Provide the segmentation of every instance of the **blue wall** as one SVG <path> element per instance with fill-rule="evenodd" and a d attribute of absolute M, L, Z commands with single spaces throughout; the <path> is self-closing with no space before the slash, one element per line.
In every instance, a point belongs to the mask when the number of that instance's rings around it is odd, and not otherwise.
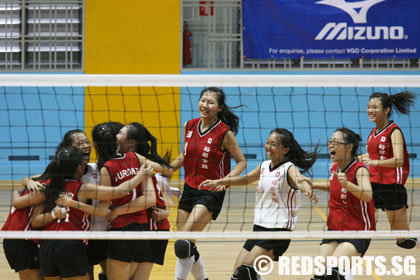
<path fill-rule="evenodd" d="M 312 150 L 319 141 L 321 157 L 313 168 L 314 177 L 326 177 L 328 173 L 329 159 L 325 143 L 337 127 L 346 126 L 361 134 L 363 141 L 361 152 L 365 152 L 366 139 L 374 124 L 368 121 L 366 110 L 369 95 L 374 91 L 394 93 L 404 90 L 411 90 L 420 95 L 420 89 L 390 88 L 246 88 L 225 88 L 227 96 L 227 104 L 231 106 L 247 105 L 234 110 L 240 118 L 240 129 L 237 139 L 242 150 L 247 157 L 248 163 L 247 173 L 265 159 L 264 144 L 271 130 L 277 127 L 284 127 L 293 132 L 297 140 L 305 149 Z M 20 180 L 22 177 L 41 173 L 49 161 L 62 137 L 67 130 L 78 128 L 84 129 L 84 88 L 41 88 L 36 88 L 2 87 L 0 91 L 0 180 Z M 411 176 L 420 177 L 420 110 L 419 99 L 417 99 L 415 108 L 409 116 L 399 116 L 395 112 L 393 118 L 402 129 L 408 145 L 408 152 L 416 158 L 411 158 Z M 181 88 L 181 124 L 188 120 L 199 116 L 197 110 L 199 94 L 202 88 Z M 20 156 L 34 156 L 33 160 L 9 160 Z M 210 74 L 205 72 L 190 72 L 186 73 Z M 315 74 L 308 72 L 299 72 L 299 74 Z M 239 74 L 230 72 L 226 74 Z"/>
<path fill-rule="evenodd" d="M 55 88 L 45 87 L 41 88 L 29 87 L 4 87 L 0 89 L 0 180 L 19 180 L 25 176 L 38 174 L 42 173 L 45 167 L 50 161 L 50 156 L 54 155 L 56 146 L 61 140 L 65 132 L 71 129 L 79 128 L 84 129 L 84 88 L 69 88 L 61 87 Z M 28 156 L 33 156 L 32 160 L 24 160 Z M 10 160 L 12 156 L 16 160 Z"/>

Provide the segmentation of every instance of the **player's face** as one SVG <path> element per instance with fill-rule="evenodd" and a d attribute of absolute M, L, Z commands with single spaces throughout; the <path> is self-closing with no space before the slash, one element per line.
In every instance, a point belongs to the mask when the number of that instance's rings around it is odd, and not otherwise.
<path fill-rule="evenodd" d="M 390 110 L 384 110 L 382 103 L 379 98 L 371 98 L 369 101 L 367 109 L 367 113 L 369 118 L 371 122 L 374 122 L 383 121 L 385 117 L 386 118 L 389 111 Z"/>
<path fill-rule="evenodd" d="M 285 156 L 289 151 L 289 150 L 288 146 L 287 148 L 282 145 L 280 136 L 275 132 L 271 133 L 266 142 L 265 147 L 267 158 L 271 160 L 272 164 L 274 165 L 284 160 Z"/>
<path fill-rule="evenodd" d="M 117 135 L 117 139 L 118 151 L 120 153 L 125 153 L 129 152 L 129 147 L 127 138 L 127 134 L 128 130 L 127 127 L 123 127 L 119 132 Z"/>
<path fill-rule="evenodd" d="M 84 133 L 79 132 L 72 135 L 72 146 L 76 147 L 83 155 L 84 163 L 86 164 L 89 162 L 90 158 L 91 149 L 91 145 L 90 141 Z"/>
<path fill-rule="evenodd" d="M 217 115 L 222 109 L 219 105 L 217 99 L 217 93 L 211 91 L 207 91 L 205 92 L 204 92 L 199 101 L 198 107 L 201 118 L 206 118 L 210 120 L 214 120 L 217 119 Z"/>
<path fill-rule="evenodd" d="M 328 142 L 328 147 L 330 155 L 332 162 L 346 161 L 350 159 L 351 157 L 351 148 L 349 151 L 349 144 L 346 143 L 344 139 L 344 135 L 342 131 L 337 131 L 335 132 L 334 132 L 331 138 Z"/>

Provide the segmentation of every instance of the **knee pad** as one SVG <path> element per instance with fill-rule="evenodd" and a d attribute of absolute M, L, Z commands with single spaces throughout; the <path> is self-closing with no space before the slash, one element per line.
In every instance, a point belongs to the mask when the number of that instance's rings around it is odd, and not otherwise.
<path fill-rule="evenodd" d="M 396 243 L 397 245 L 398 246 L 405 249 L 411 249 L 415 247 L 417 242 L 417 239 L 415 238 L 406 238 L 400 242 L 397 241 Z"/>
<path fill-rule="evenodd" d="M 182 259 L 187 258 L 191 256 L 195 255 L 195 244 L 192 242 L 187 241 L 189 240 L 177 240 L 174 245 L 175 254 L 178 258 Z"/>
<path fill-rule="evenodd" d="M 238 280 L 257 280 L 257 274 L 253 267 L 245 265 L 242 265 L 237 269 L 236 274 Z"/>

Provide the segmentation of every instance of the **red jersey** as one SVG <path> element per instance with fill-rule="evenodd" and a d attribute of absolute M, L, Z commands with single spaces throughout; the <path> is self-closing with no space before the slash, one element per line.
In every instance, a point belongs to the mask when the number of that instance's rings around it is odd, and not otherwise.
<path fill-rule="evenodd" d="M 364 231 L 376 229 L 375 214 L 375 210 L 373 200 L 369 202 L 362 201 L 349 192 L 346 188 L 341 186 L 336 175 L 333 175 L 333 172 L 338 172 L 338 165 L 335 163 L 331 169 L 330 184 L 329 212 L 327 224 L 329 229 L 339 231 L 354 230 Z M 347 181 L 357 184 L 356 173 L 359 168 L 367 168 L 364 164 L 354 159 L 342 172 L 346 173 Z"/>
<path fill-rule="evenodd" d="M 9 214 L 6 221 L 3 226 L 1 230 L 4 231 L 25 231 L 30 230 L 33 228 L 31 226 L 33 210 L 33 206 L 28 207 L 20 209 L 18 209 L 13 206 L 12 206 Z M 21 196 L 23 196 L 29 194 L 29 190 L 25 188 L 25 190 Z"/>
<path fill-rule="evenodd" d="M 129 180 L 135 176 L 139 171 L 141 166 L 139 161 L 135 153 L 131 152 L 124 154 L 120 157 L 109 160 L 103 165 L 107 168 L 110 175 L 111 181 L 112 186 L 117 186 L 124 182 Z M 119 216 L 111 223 L 111 228 L 121 228 L 129 225 L 135 223 L 141 224 L 148 223 L 147 213 L 146 210 L 136 212 L 127 214 Z M 117 207 L 126 204 L 135 199 L 141 195 L 141 184 L 135 188 L 127 195 L 121 198 L 112 200 L 112 206 Z"/>
<path fill-rule="evenodd" d="M 149 229 L 152 230 L 169 230 L 170 228 L 170 224 L 168 219 L 166 218 L 158 222 L 155 221 L 151 218 L 150 213 L 151 209 L 150 207 L 148 212 L 149 224 Z M 155 176 L 152 176 L 152 178 L 155 190 L 156 198 L 156 206 L 157 208 L 166 209 L 166 206 L 162 192 L 161 192 Z"/>
<path fill-rule="evenodd" d="M 375 134 L 376 128 L 373 128 L 369 136 L 367 143 L 367 151 L 371 160 L 384 160 L 394 157 L 391 136 L 392 132 L 396 129 L 401 129 L 394 123 L 392 122 L 379 132 Z M 393 184 L 405 185 L 409 172 L 409 158 L 404 138 L 403 136 L 404 154 L 404 161 L 402 167 L 392 167 L 370 166 L 369 169 L 370 179 L 372 183 L 377 183 L 386 185 Z"/>
<path fill-rule="evenodd" d="M 52 221 L 45 225 L 43 229 L 49 231 L 88 231 L 90 226 L 90 215 L 78 209 L 69 207 L 67 211 L 66 217 L 62 219 L 56 219 Z M 80 182 L 75 180 L 65 180 L 64 186 L 64 190 L 65 194 L 73 200 L 78 201 L 77 197 L 81 186 L 84 185 Z M 50 207 L 49 211 L 53 210 Z"/>
<path fill-rule="evenodd" d="M 224 137 L 229 130 L 228 126 L 219 120 L 211 127 L 207 130 L 203 132 L 200 131 L 201 118 L 197 118 L 189 121 L 186 126 L 184 150 L 184 159 L 185 181 L 191 188 L 198 188 L 200 183 L 207 179 L 219 179 L 225 177 L 230 171 L 230 155 L 228 151 L 222 151 L 221 147 Z"/>

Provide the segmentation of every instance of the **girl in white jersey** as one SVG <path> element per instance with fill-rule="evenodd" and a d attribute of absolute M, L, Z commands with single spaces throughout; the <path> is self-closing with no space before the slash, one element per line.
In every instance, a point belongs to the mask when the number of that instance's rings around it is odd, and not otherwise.
<path fill-rule="evenodd" d="M 253 231 L 290 231 L 295 228 L 298 210 L 300 206 L 300 190 L 313 201 L 318 201 L 307 181 L 298 182 L 302 172 L 307 172 L 316 160 L 316 146 L 314 154 L 304 151 L 296 141 L 292 133 L 282 127 L 272 130 L 265 145 L 266 152 L 268 160 L 264 161 L 248 174 L 244 176 L 238 176 L 213 180 L 205 180 L 199 187 L 211 186 L 213 191 L 221 191 L 226 189 L 225 185 L 246 185 L 259 180 L 257 189 Z M 291 240 L 247 240 L 244 245 L 236 260 L 233 272 L 232 279 L 249 280 L 257 280 L 257 274 L 253 267 L 255 259 L 262 255 L 270 256 L 273 260 L 277 260 L 288 248 Z"/>

